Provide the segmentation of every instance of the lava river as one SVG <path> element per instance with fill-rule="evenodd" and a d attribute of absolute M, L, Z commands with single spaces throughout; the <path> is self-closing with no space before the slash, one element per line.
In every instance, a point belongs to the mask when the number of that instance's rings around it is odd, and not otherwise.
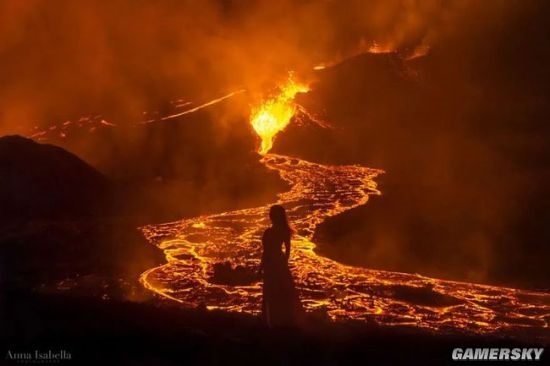
<path fill-rule="evenodd" d="M 380 194 L 373 179 L 383 171 L 357 166 L 326 166 L 286 156 L 267 154 L 260 160 L 267 168 L 275 170 L 289 184 L 290 190 L 278 195 L 277 203 L 284 205 L 296 232 L 292 242 L 291 267 L 301 299 L 307 311 L 327 315 L 334 320 L 358 320 L 384 325 L 408 325 L 440 332 L 462 332 L 480 334 L 498 333 L 549 340 L 550 294 L 468 283 L 434 279 L 418 275 L 361 268 L 344 265 L 315 253 L 315 244 L 311 241 L 315 228 L 327 218 L 367 203 L 369 196 Z M 140 280 L 145 287 L 159 295 L 192 307 L 203 304 L 209 309 L 256 314 L 260 312 L 261 296 L 261 283 L 257 278 L 240 285 L 227 285 L 214 280 L 214 267 L 216 263 L 228 261 L 251 273 L 258 270 L 261 248 L 260 236 L 267 226 L 269 205 L 192 218 L 170 223 L 146 226 L 141 229 L 149 241 L 164 250 L 168 263 L 144 272 Z"/>

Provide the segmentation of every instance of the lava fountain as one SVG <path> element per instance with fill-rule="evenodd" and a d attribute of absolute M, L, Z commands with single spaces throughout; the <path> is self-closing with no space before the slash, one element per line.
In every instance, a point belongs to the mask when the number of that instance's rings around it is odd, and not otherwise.
<path fill-rule="evenodd" d="M 296 231 L 292 243 L 290 264 L 303 305 L 308 312 L 316 312 L 335 320 L 356 320 L 374 322 L 380 325 L 408 325 L 440 332 L 449 331 L 482 334 L 495 333 L 537 338 L 548 337 L 550 314 L 550 294 L 546 293 L 434 279 L 420 275 L 376 270 L 347 266 L 317 254 L 312 239 L 316 227 L 327 218 L 367 203 L 370 196 L 380 194 L 374 179 L 384 171 L 355 165 L 337 166 L 323 165 L 292 157 L 269 154 L 275 135 L 283 130 L 302 109 L 293 101 L 296 94 L 307 92 L 309 87 L 294 80 L 292 73 L 287 81 L 279 89 L 279 94 L 266 99 L 259 105 L 252 107 L 250 123 L 261 139 L 259 153 L 266 168 L 275 170 L 291 189 L 278 195 L 276 202 L 262 206 L 190 218 L 165 224 L 144 226 L 141 230 L 149 241 L 164 250 L 167 263 L 144 272 L 139 279 L 145 287 L 164 298 L 176 301 L 186 306 L 256 314 L 260 312 L 261 296 L 261 284 L 255 274 L 259 266 L 261 249 L 260 235 L 269 224 L 268 211 L 273 203 L 283 204 Z M 229 260 L 235 272 L 243 274 L 241 283 L 224 283 L 215 278 L 216 266 Z"/>
<path fill-rule="evenodd" d="M 295 96 L 299 93 L 305 93 L 309 91 L 309 87 L 305 84 L 295 81 L 293 73 L 290 73 L 287 80 L 283 85 L 279 86 L 279 93 L 275 96 L 266 100 L 258 106 L 252 108 L 250 121 L 252 126 L 255 131 L 261 138 L 261 145 L 259 151 L 260 155 L 264 155 L 272 148 L 274 138 L 276 134 L 284 130 L 290 122 L 292 118 L 296 113 L 298 107 L 294 102 Z"/>

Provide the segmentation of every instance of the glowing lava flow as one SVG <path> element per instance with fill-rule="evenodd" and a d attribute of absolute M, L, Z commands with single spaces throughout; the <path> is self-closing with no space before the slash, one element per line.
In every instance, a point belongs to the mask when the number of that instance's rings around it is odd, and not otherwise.
<path fill-rule="evenodd" d="M 227 94 L 219 98 L 209 101 L 198 106 L 184 111 L 179 113 L 174 114 L 162 117 L 161 120 L 166 120 L 171 119 L 195 112 L 218 103 L 222 101 L 232 97 L 235 95 L 245 92 L 245 89 L 242 89 L 235 91 Z M 149 122 L 151 121 L 147 121 L 145 122 Z"/>
<path fill-rule="evenodd" d="M 279 202 L 288 209 L 289 217 L 298 233 L 293 241 L 293 250 L 290 262 L 306 309 L 310 311 L 321 310 L 334 319 L 351 319 L 370 320 L 382 325 L 411 325 L 437 330 L 463 330 L 480 333 L 526 330 L 541 335 L 547 333 L 550 316 L 550 294 L 433 279 L 418 275 L 374 270 L 346 266 L 316 254 L 311 239 L 316 226 L 329 217 L 366 203 L 370 194 L 379 194 L 373 180 L 381 171 L 358 166 L 326 166 L 288 157 L 268 154 L 261 160 L 268 168 L 276 170 L 291 186 L 290 190 L 279 195 Z M 267 217 L 269 205 L 193 218 L 166 224 L 146 226 L 141 229 L 146 237 L 165 251 L 168 263 L 143 273 L 140 281 L 149 289 L 163 296 L 193 307 L 203 303 L 210 309 L 255 313 L 260 310 L 261 287 L 258 282 L 235 286 L 214 283 L 212 277 L 214 264 L 231 259 L 234 265 L 240 265 L 252 272 L 258 269 L 260 250 L 260 235 L 269 224 Z"/>
<path fill-rule="evenodd" d="M 396 49 L 389 44 L 383 44 L 376 42 L 368 43 L 364 40 L 362 40 L 357 48 L 353 51 L 339 57 L 329 62 L 324 62 L 314 66 L 313 69 L 314 71 L 318 71 L 335 66 L 351 58 L 364 54 L 368 53 L 375 54 L 387 54 L 396 53 Z"/>
<path fill-rule="evenodd" d="M 548 337 L 550 314 L 550 294 L 474 284 L 440 280 L 411 274 L 374 270 L 343 265 L 315 253 L 315 245 L 311 240 L 316 227 L 327 218 L 367 203 L 369 196 L 380 194 L 373 179 L 383 171 L 353 165 L 345 166 L 323 165 L 285 156 L 267 154 L 276 133 L 283 130 L 297 109 L 292 103 L 293 96 L 306 88 L 290 83 L 288 91 L 281 87 L 281 95 L 252 110 L 251 122 L 262 139 L 260 153 L 264 155 L 261 161 L 267 168 L 277 171 L 290 187 L 288 191 L 278 195 L 277 203 L 284 205 L 297 232 L 293 239 L 290 263 L 303 304 L 308 311 L 324 314 L 335 320 L 348 319 L 370 321 L 382 325 L 410 325 L 435 331 L 463 331 L 481 334 L 497 332 L 536 338 Z M 142 274 L 140 280 L 145 287 L 161 296 L 192 307 L 204 304 L 207 308 L 256 314 L 260 311 L 261 283 L 252 275 L 247 283 L 232 286 L 215 278 L 215 264 L 229 260 L 244 273 L 255 273 L 258 269 L 260 253 L 260 235 L 269 224 L 267 216 L 269 205 L 192 218 L 165 224 L 144 226 L 141 230 L 148 240 L 164 250 L 167 264 L 149 270 Z"/>
<path fill-rule="evenodd" d="M 65 138 L 69 135 L 71 130 L 79 130 L 86 127 L 89 132 L 94 132 L 100 128 L 111 127 L 116 127 L 117 125 L 107 121 L 100 115 L 84 116 L 76 120 L 68 120 L 62 123 L 53 124 L 46 128 L 41 128 L 37 125 L 26 135 L 30 138 L 40 141 L 50 140 L 57 137 Z M 150 118 L 144 121 L 139 122 L 139 124 L 148 124 L 156 122 L 169 120 L 199 111 L 219 103 L 234 96 L 245 92 L 245 89 L 240 89 L 203 103 L 195 107 L 190 106 L 194 104 L 189 101 L 178 100 L 171 102 L 177 111 L 176 113 L 172 113 L 164 116 L 158 116 L 155 118 Z"/>

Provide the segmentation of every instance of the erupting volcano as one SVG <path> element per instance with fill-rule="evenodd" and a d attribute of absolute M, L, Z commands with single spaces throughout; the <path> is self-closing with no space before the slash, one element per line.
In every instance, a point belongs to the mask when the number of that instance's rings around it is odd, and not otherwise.
<path fill-rule="evenodd" d="M 534 338 L 542 337 L 548 330 L 548 316 L 550 309 L 550 294 L 436 279 L 413 274 L 374 270 L 344 265 L 316 253 L 312 238 L 316 227 L 328 218 L 367 203 L 371 195 L 380 195 L 375 179 L 384 171 L 355 165 L 323 165 L 288 156 L 269 154 L 275 135 L 283 130 L 303 110 L 293 102 L 295 95 L 310 91 L 307 85 L 296 82 L 291 73 L 286 83 L 279 87 L 279 94 L 267 98 L 259 105 L 251 107 L 250 124 L 262 140 L 258 152 L 265 167 L 275 171 L 288 183 L 289 190 L 280 194 L 274 203 L 284 205 L 297 232 L 292 241 L 293 247 L 290 263 L 302 301 L 307 311 L 327 316 L 334 320 L 360 320 L 385 325 L 409 325 L 436 331 L 462 331 L 477 334 L 501 333 L 526 334 Z M 202 306 L 213 309 L 254 314 L 260 313 L 261 287 L 255 274 L 259 264 L 261 231 L 268 226 L 267 214 L 270 204 L 257 207 L 202 216 L 159 225 L 149 225 L 141 228 L 146 238 L 164 251 L 168 263 L 142 273 L 140 281 L 145 287 L 159 295 L 191 307 Z M 240 276 L 240 283 L 224 283 L 216 278 L 216 266 L 227 260 Z"/>
<path fill-rule="evenodd" d="M 0 5 L 0 325 L 0 363 L 31 363 L 69 360 L 79 364 L 336 365 L 360 362 L 382 366 L 447 364 L 455 360 L 513 358 L 549 361 L 550 333 L 550 89 L 549 0 L 438 0 L 134 1 L 1 0 Z"/>

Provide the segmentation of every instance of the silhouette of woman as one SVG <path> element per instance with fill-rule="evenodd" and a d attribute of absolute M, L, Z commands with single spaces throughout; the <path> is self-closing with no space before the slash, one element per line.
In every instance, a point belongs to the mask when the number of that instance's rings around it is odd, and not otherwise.
<path fill-rule="evenodd" d="M 302 318 L 303 311 L 288 264 L 290 253 L 291 236 L 293 231 L 288 222 L 285 209 L 280 205 L 275 205 L 270 208 L 269 215 L 272 223 L 271 227 L 265 230 L 262 239 L 263 250 L 260 267 L 260 272 L 263 273 L 263 292 L 262 311 L 263 319 L 268 327 L 290 327 L 297 326 Z M 283 244 L 285 248 L 284 253 L 282 249 Z"/>

